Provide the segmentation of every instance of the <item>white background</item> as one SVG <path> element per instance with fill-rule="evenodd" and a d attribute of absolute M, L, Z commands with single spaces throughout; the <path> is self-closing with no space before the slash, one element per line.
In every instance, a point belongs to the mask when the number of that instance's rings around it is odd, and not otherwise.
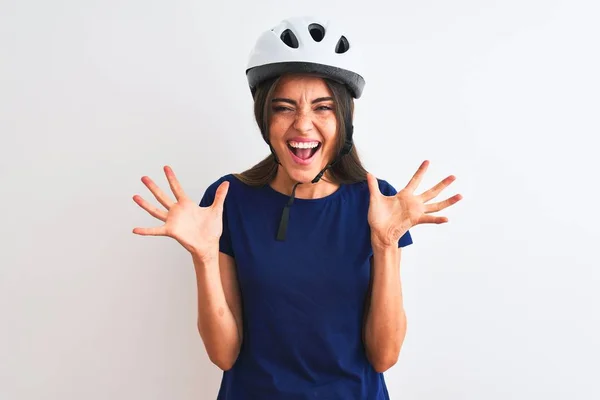
<path fill-rule="evenodd" d="M 132 227 L 160 225 L 131 200 L 135 193 L 155 201 L 139 179 L 147 174 L 168 190 L 161 166 L 171 164 L 187 192 L 199 201 L 207 185 L 226 173 L 242 171 L 269 153 L 253 121 L 251 98 L 244 75 L 246 59 L 258 35 L 288 16 L 320 13 L 346 23 L 368 59 L 365 94 L 357 101 L 356 144 L 368 169 L 399 188 L 405 185 L 424 158 L 432 162 L 420 189 L 425 190 L 452 173 L 458 178 L 440 197 L 461 193 L 465 199 L 442 214 L 449 217 L 448 225 L 414 227 L 414 244 L 404 251 L 402 276 L 409 327 L 399 362 L 385 374 L 392 398 L 417 400 L 600 399 L 600 337 L 598 163 L 600 92 L 600 7 L 596 1 L 487 0 L 369 1 L 143 1 L 139 0 L 77 1 L 0 0 L 0 136 L 1 201 L 0 262 L 0 398 L 4 400 L 215 399 L 222 372 L 209 362 L 196 327 L 196 279 L 189 254 L 173 239 L 133 236 Z"/>

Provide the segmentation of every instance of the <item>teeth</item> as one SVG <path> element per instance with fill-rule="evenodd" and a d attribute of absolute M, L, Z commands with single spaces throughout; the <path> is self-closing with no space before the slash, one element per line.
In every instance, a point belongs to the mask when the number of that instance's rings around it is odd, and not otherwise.
<path fill-rule="evenodd" d="M 294 148 L 307 149 L 311 149 L 317 147 L 319 144 L 319 142 L 301 142 L 289 141 L 290 146 Z"/>

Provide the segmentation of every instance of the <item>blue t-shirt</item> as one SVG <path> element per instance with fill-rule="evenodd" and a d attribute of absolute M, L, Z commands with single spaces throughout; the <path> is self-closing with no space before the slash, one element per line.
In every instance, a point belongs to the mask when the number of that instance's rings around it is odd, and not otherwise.
<path fill-rule="evenodd" d="M 276 237 L 283 209 L 290 198 L 269 186 L 253 187 L 246 185 L 230 174 L 223 177 L 208 187 L 200 203 L 201 207 L 212 204 L 217 187 L 225 180 L 231 182 L 224 205 L 223 230 L 219 250 L 235 259 L 242 300 L 243 320 L 243 340 L 239 355 L 233 367 L 223 373 L 217 400 L 303 400 L 307 399 L 348 400 L 389 400 L 383 374 L 376 372 L 368 361 L 362 339 L 363 318 L 370 277 L 370 258 L 373 254 L 367 217 L 369 202 L 369 190 L 366 182 L 344 185 L 331 195 L 317 199 L 295 199 L 291 206 L 286 241 L 277 241 Z M 397 191 L 385 180 L 378 180 L 381 192 L 389 196 Z M 413 242 L 408 231 L 399 241 L 401 248 Z"/>

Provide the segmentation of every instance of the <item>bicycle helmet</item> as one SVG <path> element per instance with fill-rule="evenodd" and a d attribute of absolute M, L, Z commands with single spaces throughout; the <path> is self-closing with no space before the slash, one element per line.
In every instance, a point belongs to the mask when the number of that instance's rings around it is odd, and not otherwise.
<path fill-rule="evenodd" d="M 324 76 L 347 85 L 351 92 L 353 97 L 357 99 L 361 96 L 365 83 L 362 73 L 361 57 L 344 29 L 334 22 L 314 17 L 294 17 L 283 20 L 276 26 L 260 35 L 250 55 L 246 71 L 247 78 L 252 94 L 259 83 L 265 80 L 287 73 L 312 73 Z"/>

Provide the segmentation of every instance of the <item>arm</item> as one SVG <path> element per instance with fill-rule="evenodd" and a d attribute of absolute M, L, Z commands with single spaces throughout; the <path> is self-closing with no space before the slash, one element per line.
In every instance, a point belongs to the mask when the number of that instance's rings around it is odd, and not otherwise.
<path fill-rule="evenodd" d="M 243 337 L 241 303 L 239 288 L 237 278 L 235 262 L 232 257 L 220 252 L 219 256 L 208 260 L 201 258 L 193 252 L 192 256 L 196 274 L 198 295 L 198 329 L 209 357 L 212 362 L 224 371 L 230 369 L 234 364 L 239 354 Z"/>
<path fill-rule="evenodd" d="M 383 372 L 396 363 L 406 332 L 406 316 L 404 311 L 400 275 L 401 250 L 398 246 L 401 238 L 414 226 L 421 224 L 442 224 L 448 222 L 448 218 L 431 214 L 446 208 L 462 199 L 461 195 L 457 194 L 445 200 L 434 203 L 426 203 L 434 198 L 455 179 L 454 175 L 449 176 L 430 189 L 419 195 L 414 194 L 429 163 L 426 159 L 403 190 L 396 192 L 388 183 L 385 196 L 379 188 L 380 182 L 371 174 L 366 174 L 370 194 L 368 216 L 373 254 L 371 269 L 372 280 L 368 305 L 365 311 L 364 341 L 368 358 L 378 372 Z"/>
<path fill-rule="evenodd" d="M 363 338 L 366 350 L 367 357 L 377 372 L 384 372 L 396 363 L 405 337 L 407 324 L 405 312 L 404 312 L 400 272 L 401 248 L 392 245 L 383 247 L 373 246 L 373 257 L 371 263 L 371 281 L 365 311 L 365 318 Z"/>

